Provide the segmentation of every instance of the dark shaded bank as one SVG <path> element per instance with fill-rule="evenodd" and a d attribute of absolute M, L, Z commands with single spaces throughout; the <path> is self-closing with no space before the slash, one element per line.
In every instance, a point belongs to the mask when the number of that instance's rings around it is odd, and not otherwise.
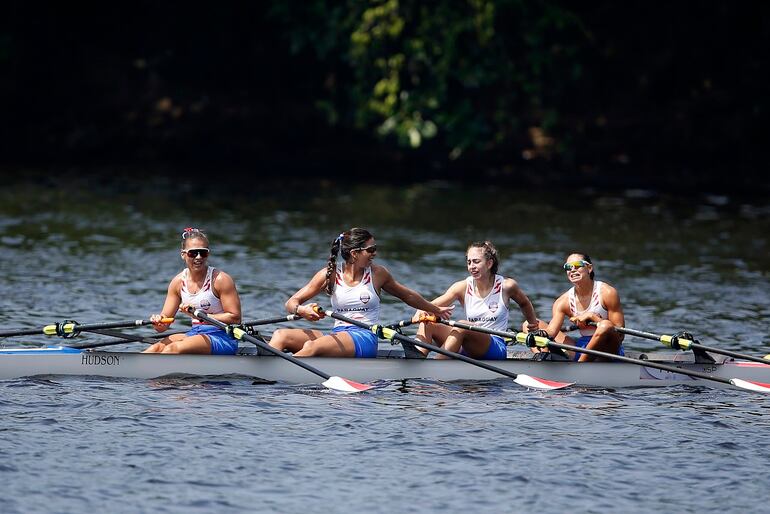
<path fill-rule="evenodd" d="M 53 2 L 10 2 L 0 22 L 0 173 L 8 180 L 33 168 L 61 176 L 202 177 L 230 178 L 234 183 L 290 177 L 416 182 L 435 179 L 512 184 L 541 188 L 583 186 L 607 189 L 639 188 L 770 193 L 765 146 L 769 102 L 761 76 L 767 62 L 770 9 L 766 3 L 715 3 L 659 5 L 603 1 L 580 6 L 564 1 L 525 3 L 503 0 L 462 4 L 440 0 L 427 7 L 423 2 L 312 2 L 259 4 L 232 2 L 201 10 L 182 4 L 140 2 L 66 5 Z"/>

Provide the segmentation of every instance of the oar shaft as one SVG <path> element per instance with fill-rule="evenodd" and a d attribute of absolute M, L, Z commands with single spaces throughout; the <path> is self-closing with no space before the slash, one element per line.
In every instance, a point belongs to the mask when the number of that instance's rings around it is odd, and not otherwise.
<path fill-rule="evenodd" d="M 594 356 L 638 365 L 690 376 L 719 382 L 732 385 L 732 383 L 729 379 L 718 377 L 705 373 L 692 370 L 688 370 L 647 360 L 636 359 L 600 351 L 576 347 L 555 342 L 555 341 L 548 340 L 547 346 L 549 347 L 582 353 Z M 526 339 L 526 334 L 522 334 Z M 536 339 L 546 339 L 540 338 L 536 337 Z"/>
<path fill-rule="evenodd" d="M 514 379 L 518 378 L 517 374 L 455 352 L 449 351 L 434 345 L 412 338 L 400 334 L 394 330 L 387 327 L 381 326 L 382 331 L 386 337 L 409 343 L 430 350 L 448 357 L 466 362 Z M 323 311 L 328 315 L 339 320 L 374 332 L 373 327 L 357 320 L 345 316 L 334 312 Z"/>
<path fill-rule="evenodd" d="M 50 324 L 38 329 L 32 329 L 12 330 L 0 332 L 0 337 L 31 335 L 65 335 L 77 332 L 99 329 L 126 328 L 151 324 L 150 320 L 131 320 L 124 321 L 90 324 L 79 324 L 76 322 L 67 322 Z M 174 321 L 174 318 L 162 318 L 163 323 L 170 323 Z"/>
<path fill-rule="evenodd" d="M 757 362 L 770 365 L 770 360 L 746 354 L 703 345 L 689 339 L 666 335 L 660 335 L 624 327 L 615 327 L 616 331 L 622 333 L 658 341 L 669 347 L 674 346 L 672 341 L 676 340 L 676 348 L 684 350 L 688 350 L 695 349 L 728 356 L 740 359 Z"/>
<path fill-rule="evenodd" d="M 255 326 L 262 325 L 271 324 L 296 320 L 301 319 L 301 316 L 293 314 L 289 314 L 284 316 L 269 318 L 247 321 L 240 324 L 246 326 Z"/>
<path fill-rule="evenodd" d="M 577 347 L 569 345 L 561 344 L 544 337 L 537 336 L 533 337 L 539 346 L 544 346 L 582 353 L 594 356 L 638 365 L 691 376 L 733 385 L 729 379 L 713 376 L 706 373 L 690 370 L 685 370 L 680 368 L 646 360 L 636 359 L 591 349 Z M 458 327 L 512 339 L 520 343 L 526 343 L 529 335 L 521 332 L 518 333 L 498 331 L 486 328 L 463 323 L 450 321 L 445 323 Z"/>
<path fill-rule="evenodd" d="M 237 339 L 244 340 L 295 364 L 318 376 L 328 380 L 333 377 L 328 374 L 311 366 L 308 364 L 265 343 L 257 338 L 252 336 L 242 329 L 237 327 L 232 327 L 232 335 Z M 228 330 L 228 325 L 209 316 L 201 310 L 190 310 L 195 317 L 224 330 Z"/>

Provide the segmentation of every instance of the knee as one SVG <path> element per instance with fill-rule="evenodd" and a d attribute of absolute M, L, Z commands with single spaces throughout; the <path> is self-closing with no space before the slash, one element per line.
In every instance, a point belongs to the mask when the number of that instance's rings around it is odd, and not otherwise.
<path fill-rule="evenodd" d="M 601 335 L 608 333 L 613 333 L 614 325 L 608 320 L 602 320 L 596 324 L 596 332 Z"/>
<path fill-rule="evenodd" d="M 310 340 L 309 340 L 304 343 L 302 347 L 302 351 L 303 355 L 310 356 L 316 355 L 315 354 L 316 350 L 316 346 L 317 346 L 314 341 Z"/>
<path fill-rule="evenodd" d="M 161 353 L 179 353 L 178 343 L 174 342 L 170 342 L 172 343 L 167 344 L 162 348 Z"/>
<path fill-rule="evenodd" d="M 272 335 L 270 339 L 270 345 L 274 347 L 282 350 L 286 339 L 286 333 L 285 329 L 277 329 Z"/>
<path fill-rule="evenodd" d="M 525 320 L 521 325 L 521 331 L 525 333 L 528 333 L 528 322 Z"/>

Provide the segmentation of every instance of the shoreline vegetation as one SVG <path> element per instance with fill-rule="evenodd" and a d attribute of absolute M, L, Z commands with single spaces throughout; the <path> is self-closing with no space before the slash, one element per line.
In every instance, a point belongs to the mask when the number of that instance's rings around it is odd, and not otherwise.
<path fill-rule="evenodd" d="M 769 4 L 628 5 L 607 1 L 584 5 L 561 1 L 530 4 L 501 0 L 464 3 L 441 0 L 427 5 L 416 0 L 330 3 L 313 0 L 303 3 L 227 4 L 205 12 L 146 2 L 86 7 L 15 3 L 0 27 L 0 107 L 5 115 L 0 131 L 0 174 L 9 177 L 35 168 L 62 175 L 108 177 L 123 170 L 139 179 L 159 174 L 174 178 L 209 172 L 239 180 L 291 177 L 298 180 L 318 178 L 412 183 L 433 180 L 522 186 L 538 190 L 575 187 L 615 190 L 628 188 L 756 194 L 769 192 L 763 136 L 770 104 L 761 77 L 767 62 Z"/>

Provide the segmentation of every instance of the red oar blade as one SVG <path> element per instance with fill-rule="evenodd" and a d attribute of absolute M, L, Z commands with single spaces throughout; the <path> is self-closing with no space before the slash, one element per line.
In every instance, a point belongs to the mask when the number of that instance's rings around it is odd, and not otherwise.
<path fill-rule="evenodd" d="M 730 383 L 734 386 L 753 391 L 760 392 L 770 393 L 770 384 L 758 382 L 742 380 L 743 379 L 732 378 L 734 379 L 730 379 Z"/>
<path fill-rule="evenodd" d="M 321 384 L 326 387 L 338 391 L 348 393 L 353 393 L 365 391 L 374 388 L 371 385 L 358 383 L 338 376 L 332 376 Z"/>
<path fill-rule="evenodd" d="M 561 389 L 573 385 L 573 383 L 560 382 L 548 380 L 523 374 L 518 374 L 517 378 L 514 381 L 518 384 L 526 387 L 550 390 Z"/>

